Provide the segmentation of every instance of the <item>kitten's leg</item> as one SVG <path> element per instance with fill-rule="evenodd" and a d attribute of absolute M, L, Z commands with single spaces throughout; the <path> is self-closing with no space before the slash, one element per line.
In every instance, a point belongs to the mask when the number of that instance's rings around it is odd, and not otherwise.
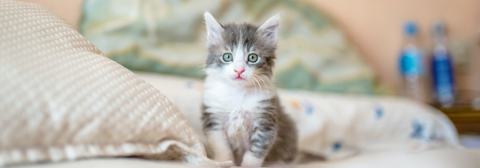
<path fill-rule="evenodd" d="M 264 112 L 259 115 L 260 116 L 255 118 L 254 123 L 253 132 L 252 136 L 250 140 L 250 146 L 247 152 L 245 152 L 241 166 L 250 167 L 260 167 L 274 142 L 277 136 L 277 130 L 275 126 L 276 118 L 275 114 L 272 112 Z"/>
<path fill-rule="evenodd" d="M 214 155 L 213 159 L 217 161 L 226 161 L 231 160 L 233 163 L 233 154 L 231 149 L 227 138 L 225 132 L 222 127 L 222 121 L 218 119 L 218 117 L 216 114 L 212 113 L 203 112 L 202 114 L 203 126 L 203 130 L 208 141 L 209 145 L 214 153 Z"/>
<path fill-rule="evenodd" d="M 213 159 L 217 161 L 227 161 L 229 160 L 233 162 L 233 154 L 227 139 L 225 132 L 221 130 L 218 130 L 214 131 L 210 131 L 206 132 L 206 137 L 209 144 L 214 153 L 214 157 Z"/>

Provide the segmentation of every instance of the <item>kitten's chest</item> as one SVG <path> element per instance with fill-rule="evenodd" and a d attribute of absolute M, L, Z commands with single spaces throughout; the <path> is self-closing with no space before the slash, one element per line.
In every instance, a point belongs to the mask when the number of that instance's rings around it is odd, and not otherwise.
<path fill-rule="evenodd" d="M 227 92 L 220 92 L 214 97 L 209 98 L 204 100 L 204 102 L 209 108 L 205 110 L 208 112 L 217 113 L 220 117 L 224 130 L 232 149 L 237 150 L 236 152 L 243 153 L 246 148 L 248 148 L 252 131 L 254 117 L 259 110 L 258 106 L 261 106 L 259 98 L 253 96 L 234 93 L 226 91 Z"/>
<path fill-rule="evenodd" d="M 224 126 L 224 130 L 227 136 L 229 142 L 232 148 L 235 149 L 244 150 L 242 149 L 248 148 L 252 132 L 253 124 L 253 113 L 242 111 L 233 111 L 229 113 L 227 113 L 228 115 L 225 119 Z M 242 153 L 245 151 L 237 151 Z"/>
<path fill-rule="evenodd" d="M 267 105 L 264 100 L 271 99 L 270 95 L 262 92 L 257 92 L 244 89 L 237 89 L 233 87 L 227 87 L 225 88 L 221 86 L 207 87 L 204 93 L 203 103 L 207 106 L 206 112 L 217 114 L 222 121 L 223 128 L 226 134 L 231 147 L 241 153 L 249 146 L 250 138 L 252 133 L 253 123 L 256 116 L 263 111 L 262 109 Z"/>
<path fill-rule="evenodd" d="M 270 94 L 263 92 L 252 92 L 251 90 L 240 88 L 231 88 L 218 87 L 214 88 L 209 88 L 205 90 L 203 99 L 203 103 L 208 107 L 207 112 L 214 113 L 237 112 L 239 111 L 251 113 L 256 113 L 260 112 L 262 108 L 265 104 L 264 100 L 267 100 L 271 98 Z"/>

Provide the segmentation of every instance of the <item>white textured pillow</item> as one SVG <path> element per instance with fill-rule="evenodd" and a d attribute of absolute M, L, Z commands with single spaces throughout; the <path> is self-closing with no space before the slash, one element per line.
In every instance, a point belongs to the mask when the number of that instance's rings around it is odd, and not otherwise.
<path fill-rule="evenodd" d="M 0 166 L 34 162 L 72 160 L 80 158 L 114 156 L 136 156 L 183 160 L 188 162 L 218 164 L 206 158 L 203 145 L 183 116 L 160 92 L 125 68 L 107 58 L 93 45 L 52 12 L 38 5 L 10 0 L 0 0 Z M 171 158 L 177 155 L 181 158 Z"/>

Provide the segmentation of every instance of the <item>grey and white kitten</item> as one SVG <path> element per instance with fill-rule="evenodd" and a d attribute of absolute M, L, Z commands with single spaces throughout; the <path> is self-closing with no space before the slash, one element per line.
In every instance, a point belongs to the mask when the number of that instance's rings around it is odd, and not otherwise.
<path fill-rule="evenodd" d="M 208 56 L 205 67 L 206 76 L 202 113 L 203 129 L 210 147 L 213 152 L 213 159 L 220 161 L 232 160 L 238 166 L 261 166 L 267 164 L 292 162 L 297 152 L 297 133 L 293 121 L 284 113 L 272 82 L 273 75 L 272 71 L 274 64 L 277 34 L 280 19 L 278 15 L 272 17 L 260 26 L 246 23 L 240 24 L 231 23 L 223 24 L 218 23 L 210 13 L 206 12 L 204 15 L 207 29 L 207 36 Z"/>

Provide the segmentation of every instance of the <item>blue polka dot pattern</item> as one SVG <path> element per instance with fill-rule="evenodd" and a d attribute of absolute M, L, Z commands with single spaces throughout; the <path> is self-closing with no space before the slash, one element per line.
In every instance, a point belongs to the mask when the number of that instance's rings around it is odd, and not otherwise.
<path fill-rule="evenodd" d="M 376 117 L 377 119 L 381 119 L 383 117 L 384 113 L 384 111 L 382 107 L 378 106 L 379 107 L 376 107 L 375 111 Z"/>
<path fill-rule="evenodd" d="M 341 142 L 338 142 L 338 141 L 334 143 L 332 147 L 333 149 L 333 151 L 338 151 L 342 146 Z"/>
<path fill-rule="evenodd" d="M 412 123 L 412 127 L 413 131 L 410 137 L 413 138 L 419 139 L 423 139 L 423 134 L 424 128 L 423 130 L 423 125 L 418 122 L 419 121 L 414 120 Z"/>
<path fill-rule="evenodd" d="M 306 106 L 305 109 L 306 107 L 305 111 L 307 115 L 312 115 L 313 111 L 313 107 L 309 104 L 304 105 Z"/>

